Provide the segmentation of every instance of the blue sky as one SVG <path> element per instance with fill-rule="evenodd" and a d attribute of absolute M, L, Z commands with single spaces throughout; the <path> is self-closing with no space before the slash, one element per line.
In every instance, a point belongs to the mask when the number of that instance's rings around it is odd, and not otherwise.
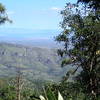
<path fill-rule="evenodd" d="M 61 19 L 61 17 L 59 13 L 60 10 L 63 9 L 66 3 L 69 2 L 75 3 L 78 0 L 0 0 L 1 3 L 6 6 L 8 15 L 9 15 L 10 19 L 14 20 L 13 21 L 13 24 L 7 24 L 0 26 L 3 28 L 16 28 L 33 29 L 58 29 L 59 27 L 59 23 Z"/>

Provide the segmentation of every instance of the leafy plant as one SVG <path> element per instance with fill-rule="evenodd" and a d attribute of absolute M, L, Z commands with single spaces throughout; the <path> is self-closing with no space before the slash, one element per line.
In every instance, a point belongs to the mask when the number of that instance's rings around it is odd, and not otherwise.
<path fill-rule="evenodd" d="M 42 100 L 64 100 L 60 92 L 58 90 L 58 99 L 56 99 L 55 95 L 54 94 L 50 89 L 50 87 L 48 92 L 46 92 L 46 98 L 41 95 L 40 94 L 40 99 Z"/>

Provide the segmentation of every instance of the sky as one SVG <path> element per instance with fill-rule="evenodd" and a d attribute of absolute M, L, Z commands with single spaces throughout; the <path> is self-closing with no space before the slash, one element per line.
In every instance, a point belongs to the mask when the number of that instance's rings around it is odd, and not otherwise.
<path fill-rule="evenodd" d="M 76 3 L 77 0 L 0 0 L 0 1 L 4 6 L 5 4 L 6 10 L 7 8 L 7 13 L 10 19 L 14 21 L 13 22 L 12 24 L 7 23 L 1 26 L 1 28 L 15 28 L 32 29 L 58 29 L 59 27 L 59 23 L 61 20 L 60 11 L 64 8 L 65 4 L 69 2 L 74 3 Z"/>

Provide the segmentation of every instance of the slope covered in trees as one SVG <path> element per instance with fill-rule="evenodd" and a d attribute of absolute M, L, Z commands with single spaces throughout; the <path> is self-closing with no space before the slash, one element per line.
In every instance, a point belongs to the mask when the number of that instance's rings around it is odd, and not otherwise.
<path fill-rule="evenodd" d="M 61 69 L 60 64 L 60 57 L 57 56 L 57 51 L 56 49 L 52 49 L 44 48 L 34 47 L 18 45 L 4 43 L 0 43 L 0 76 L 5 77 L 10 76 L 8 77 L 12 77 L 16 75 L 16 72 L 19 67 L 20 69 L 26 76 L 27 77 L 31 78 L 32 80 L 34 79 L 36 79 L 53 80 L 51 79 L 55 80 L 59 80 L 62 75 L 62 74 L 64 71 L 64 69 Z"/>

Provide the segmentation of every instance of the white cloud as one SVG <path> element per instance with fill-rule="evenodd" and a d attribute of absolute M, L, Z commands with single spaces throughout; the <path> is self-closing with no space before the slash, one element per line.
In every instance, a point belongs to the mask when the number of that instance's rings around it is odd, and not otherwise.
<path fill-rule="evenodd" d="M 12 15 L 16 12 L 12 11 L 8 11 L 7 13 L 8 15 Z"/>
<path fill-rule="evenodd" d="M 61 11 L 62 9 L 63 8 L 55 7 L 51 7 L 50 9 L 54 11 Z"/>

